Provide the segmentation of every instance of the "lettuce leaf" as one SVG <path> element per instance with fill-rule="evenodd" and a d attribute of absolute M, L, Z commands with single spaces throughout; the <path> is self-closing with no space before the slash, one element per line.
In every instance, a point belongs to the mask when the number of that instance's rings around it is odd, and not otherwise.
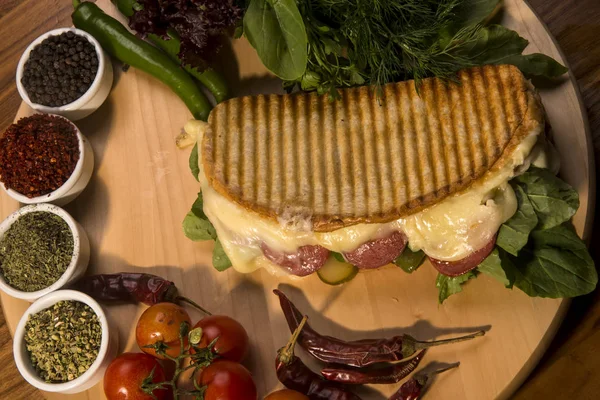
<path fill-rule="evenodd" d="M 224 250 L 222 244 L 217 237 L 213 251 L 213 258 L 212 256 L 213 267 L 220 272 L 224 271 L 232 266 L 231 262 Z"/>
<path fill-rule="evenodd" d="M 441 305 L 446 299 L 452 295 L 457 293 L 462 292 L 462 285 L 470 279 L 477 277 L 477 271 L 473 270 L 466 273 L 462 275 L 455 277 L 450 277 L 442 274 L 438 274 L 436 281 L 436 287 L 439 289 L 438 300 Z"/>
<path fill-rule="evenodd" d="M 512 180 L 511 183 L 521 186 L 531 202 L 539 221 L 537 229 L 549 229 L 558 226 L 571 219 L 579 207 L 579 198 L 576 190 L 546 169 L 531 167 L 528 171 Z"/>
<path fill-rule="evenodd" d="M 499 281 L 507 288 L 512 288 L 515 281 L 517 272 L 516 268 L 509 258 L 504 255 L 501 249 L 495 248 L 490 255 L 478 266 L 477 270 L 482 273 L 491 276 Z"/>
<path fill-rule="evenodd" d="M 251 0 L 243 18 L 243 32 L 250 43 L 256 50 L 263 64 L 272 72 L 283 80 L 295 80 L 301 78 L 306 70 L 308 59 L 308 38 L 304 22 L 295 0 Z"/>
<path fill-rule="evenodd" d="M 422 263 L 425 257 L 425 253 L 420 250 L 416 252 L 411 251 L 407 246 L 399 257 L 392 262 L 399 267 L 407 273 L 411 273 L 415 271 Z"/>
<path fill-rule="evenodd" d="M 590 293 L 595 289 L 598 279 L 596 268 L 584 242 L 575 233 L 570 223 L 566 223 L 549 229 L 536 230 L 532 232 L 528 246 L 522 250 L 519 257 L 508 256 L 510 260 L 516 267 L 517 271 L 515 285 L 524 292 L 533 297 L 561 298 L 574 297 Z"/>
<path fill-rule="evenodd" d="M 523 188 L 517 184 L 512 185 L 516 196 L 518 204 L 517 212 L 507 221 L 500 227 L 496 241 L 496 245 L 511 254 L 517 256 L 519 251 L 527 244 L 531 231 L 537 226 L 538 222 L 537 216 L 532 204 Z"/>
<path fill-rule="evenodd" d="M 200 174 L 199 163 L 198 144 L 196 143 L 192 149 L 190 154 L 188 164 L 189 162 L 189 167 L 195 179 L 199 182 L 199 172 Z"/>
<path fill-rule="evenodd" d="M 556 78 L 568 72 L 568 68 L 567 68 L 549 56 L 539 53 L 532 53 L 534 54 L 522 55 L 515 55 L 504 58 L 503 63 L 517 66 L 527 78 L 534 78 L 538 77 L 549 78 Z"/>
<path fill-rule="evenodd" d="M 232 266 L 231 262 L 225 252 L 220 241 L 217 236 L 216 230 L 206 215 L 203 210 L 203 199 L 202 192 L 199 192 L 197 198 L 193 204 L 190 211 L 184 218 L 182 225 L 184 233 L 188 238 L 194 241 L 199 241 L 214 240 L 215 244 L 213 251 L 213 267 L 219 271 L 223 271 Z"/>

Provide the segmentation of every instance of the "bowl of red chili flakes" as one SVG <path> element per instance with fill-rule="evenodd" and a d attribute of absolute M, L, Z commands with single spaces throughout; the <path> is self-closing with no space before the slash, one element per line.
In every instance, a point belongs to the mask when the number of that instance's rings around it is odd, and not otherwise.
<path fill-rule="evenodd" d="M 85 188 L 89 182 L 94 168 L 94 156 L 90 143 L 81 133 L 75 124 L 61 116 L 49 114 L 36 114 L 23 118 L 11 125 L 0 138 L 0 183 L 10 197 L 24 204 L 49 203 L 64 205 L 76 198 Z"/>

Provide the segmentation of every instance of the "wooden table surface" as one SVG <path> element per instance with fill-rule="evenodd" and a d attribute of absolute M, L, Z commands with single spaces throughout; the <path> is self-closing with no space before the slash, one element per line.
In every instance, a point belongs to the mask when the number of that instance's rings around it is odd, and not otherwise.
<path fill-rule="evenodd" d="M 550 349 L 532 375 L 513 398 L 519 399 L 596 399 L 600 390 L 600 357 L 600 332 L 597 328 L 600 323 L 600 290 L 590 295 L 575 299 L 568 315 Z M 600 29 L 600 0 L 528 0 L 558 41 L 578 82 L 588 114 L 596 155 L 600 155 L 600 47 L 597 42 Z M 0 102 L 0 130 L 4 130 L 12 121 L 21 101 L 16 89 L 14 77 L 17 62 L 23 50 L 34 38 L 51 29 L 70 25 L 71 2 L 66 0 L 0 0 Z M 41 394 L 22 379 L 13 363 L 11 335 L 0 310 L 0 399 L 33 399 L 42 398 Z M 592 250 L 595 260 L 600 260 L 600 223 L 596 222 L 592 241 Z"/>

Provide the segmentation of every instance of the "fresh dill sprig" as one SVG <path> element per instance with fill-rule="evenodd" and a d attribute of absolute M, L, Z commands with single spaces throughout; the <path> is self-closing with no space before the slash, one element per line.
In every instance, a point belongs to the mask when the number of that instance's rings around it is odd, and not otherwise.
<path fill-rule="evenodd" d="M 472 40 L 477 30 L 470 28 L 443 45 L 439 41 L 440 33 L 450 28 L 456 21 L 467 0 L 298 0 L 298 5 L 306 26 L 309 41 L 307 70 L 301 81 L 286 83 L 290 88 L 298 84 L 305 90 L 316 90 L 320 93 L 336 94 L 335 88 L 367 84 L 381 85 L 390 82 L 413 78 L 417 80 L 430 76 L 448 77 L 458 70 L 470 65 L 467 59 L 453 54 L 451 50 L 458 42 Z"/>

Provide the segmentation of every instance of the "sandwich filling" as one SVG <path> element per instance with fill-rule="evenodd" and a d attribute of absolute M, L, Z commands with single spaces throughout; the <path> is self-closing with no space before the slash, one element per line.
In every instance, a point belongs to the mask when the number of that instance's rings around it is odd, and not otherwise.
<path fill-rule="evenodd" d="M 547 168 L 549 159 L 545 140 L 540 128 L 533 131 L 518 145 L 511 156 L 511 161 L 502 169 L 488 173 L 466 191 L 448 197 L 436 204 L 412 215 L 387 223 L 359 224 L 328 232 L 313 232 L 310 228 L 310 221 L 296 221 L 290 225 L 288 218 L 277 223 L 245 209 L 215 191 L 208 182 L 204 173 L 201 158 L 199 162 L 201 188 L 204 200 L 204 212 L 213 224 L 225 251 L 237 271 L 247 273 L 264 267 L 273 273 L 283 273 L 282 268 L 269 261 L 263 251 L 265 245 L 274 252 L 294 253 L 304 246 L 320 246 L 331 251 L 342 253 L 352 252 L 364 243 L 386 237 L 398 231 L 406 235 L 410 249 L 414 251 L 423 250 L 426 255 L 437 260 L 452 262 L 463 259 L 486 246 L 495 236 L 502 224 L 514 215 L 517 209 L 516 195 L 507 181 L 534 165 Z M 198 143 L 202 142 L 202 133 L 209 125 L 196 123 L 191 134 L 198 133 Z"/>

